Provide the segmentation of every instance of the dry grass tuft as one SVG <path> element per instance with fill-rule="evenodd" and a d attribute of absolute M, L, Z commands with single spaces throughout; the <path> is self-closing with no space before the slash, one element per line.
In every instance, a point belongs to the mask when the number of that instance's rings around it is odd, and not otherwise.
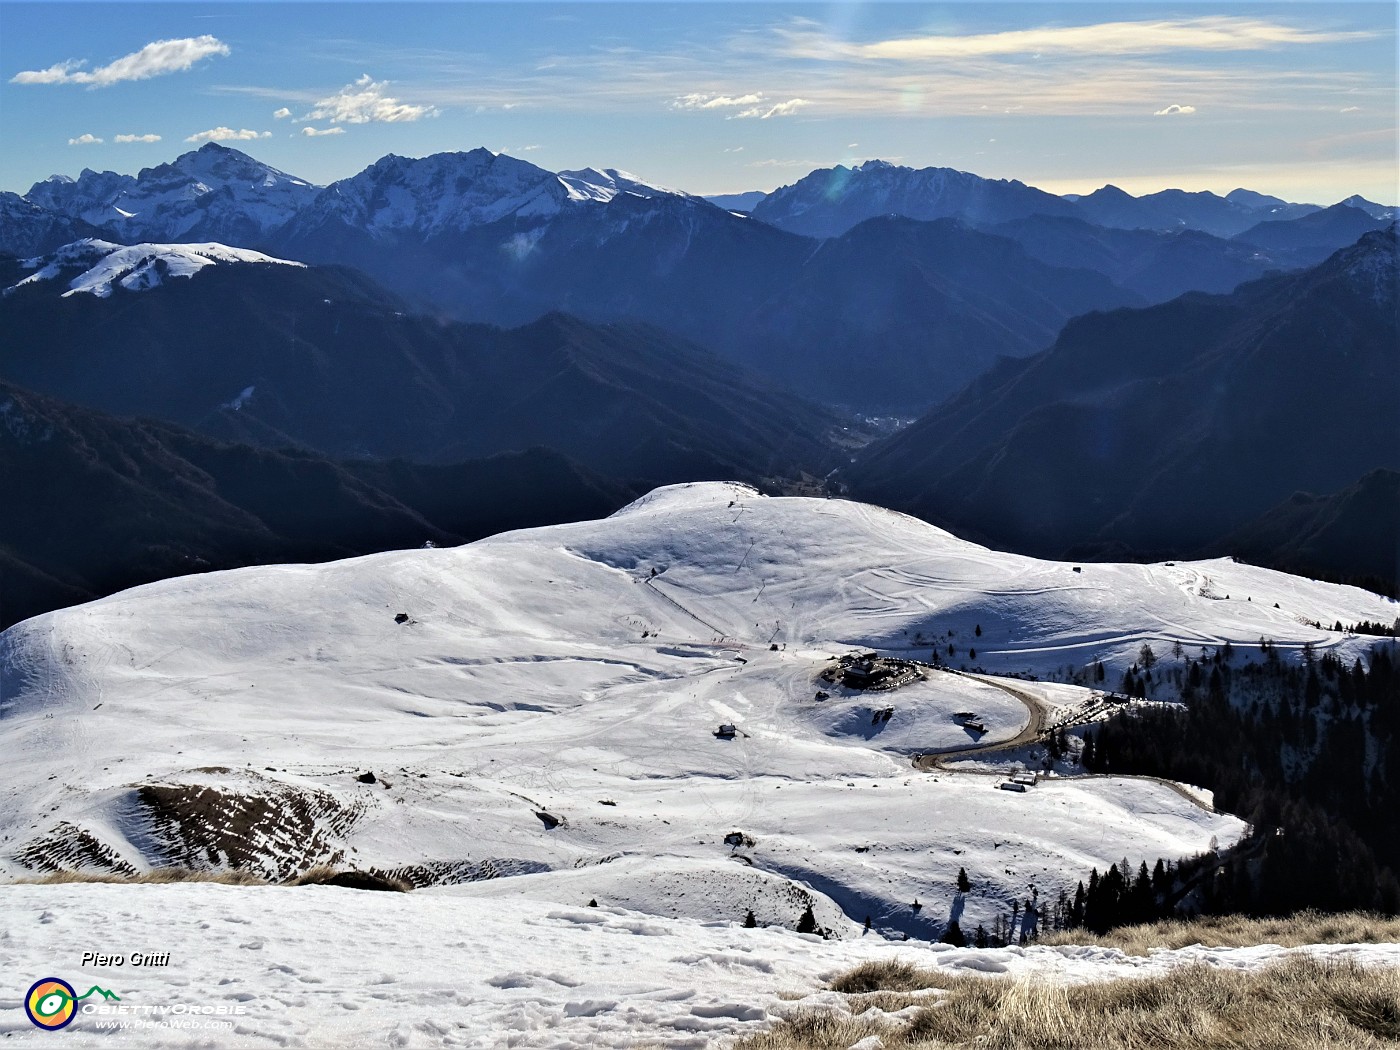
<path fill-rule="evenodd" d="M 906 992 L 937 987 L 946 983 L 947 978 L 928 970 L 922 970 L 908 963 L 893 959 L 863 963 L 835 980 L 831 986 L 834 991 L 850 994 L 881 991 L 896 992 Z"/>
<path fill-rule="evenodd" d="M 830 1011 L 807 1010 L 794 1014 L 769 1030 L 743 1039 L 734 1045 L 737 1050 L 844 1050 L 871 1036 L 881 1037 L 883 1050 L 891 1050 L 909 1045 L 902 1040 L 898 1023 L 881 1023 L 869 1015 L 856 1016 Z"/>
<path fill-rule="evenodd" d="M 1236 915 L 1164 921 L 1112 930 L 1105 934 L 1092 934 L 1082 930 L 1045 932 L 1036 943 L 1043 945 L 1076 945 L 1091 944 L 1116 948 L 1132 955 L 1147 956 L 1156 948 L 1178 948 L 1196 944 L 1212 947 L 1235 947 L 1268 944 L 1295 947 L 1310 944 L 1400 943 L 1400 918 L 1361 912 L 1331 914 L 1308 910 L 1285 918 L 1257 919 Z"/>
<path fill-rule="evenodd" d="M 192 882 L 211 883 L 239 886 L 266 885 L 266 880 L 247 872 L 239 871 L 208 871 L 170 867 L 155 869 L 145 873 L 127 874 L 102 872 L 57 870 L 31 879 L 17 880 L 22 884 L 38 884 L 43 885 L 89 883 L 110 884 L 168 884 Z"/>
<path fill-rule="evenodd" d="M 806 1011 L 738 1044 L 739 1050 L 844 1050 L 863 1039 L 878 1035 L 885 1050 L 1121 1050 L 1215 1050 L 1222 1047 L 1243 1050 L 1393 1050 L 1400 1039 L 1400 969 L 1370 968 L 1298 954 L 1259 971 L 1238 971 L 1197 965 L 1180 967 L 1161 975 L 1073 985 L 1032 979 L 962 975 L 938 981 L 948 990 L 934 1006 L 917 1010 L 909 1022 L 868 1011 L 871 1004 L 864 995 L 852 1002 L 852 1014 Z M 884 1011 L 919 1005 L 920 997 L 889 992 Z M 870 983 L 869 973 L 853 982 L 862 987 Z M 910 979 L 889 967 L 896 979 Z"/>

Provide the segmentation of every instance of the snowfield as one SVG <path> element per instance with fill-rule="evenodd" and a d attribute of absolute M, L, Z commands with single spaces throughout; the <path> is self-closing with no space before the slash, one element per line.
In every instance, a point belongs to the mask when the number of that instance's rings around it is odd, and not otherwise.
<path fill-rule="evenodd" d="M 166 277 L 192 277 L 205 267 L 221 264 L 271 264 L 304 268 L 302 263 L 275 258 L 255 251 L 215 243 L 173 244 L 142 243 L 126 246 L 94 238 L 87 238 L 63 246 L 49 255 L 27 260 L 23 264 L 36 272 L 16 283 L 7 293 L 24 286 L 67 277 L 67 290 L 61 293 L 64 298 L 82 293 L 108 299 L 117 285 L 129 291 L 144 291 L 161 285 Z"/>
<path fill-rule="evenodd" d="M 1238 949 L 1185 948 L 1142 958 L 1094 947 L 958 949 L 942 944 L 892 943 L 875 936 L 832 942 L 786 930 L 658 918 L 616 908 L 561 905 L 526 892 L 490 901 L 462 896 L 459 889 L 423 890 L 404 895 L 327 888 L 79 885 L 5 887 L 6 936 L 0 943 L 0 962 L 9 978 L 0 989 L 0 1035 L 6 1046 L 249 1047 L 485 1047 L 560 1048 L 703 1047 L 768 1025 L 792 1009 L 842 1008 L 842 998 L 819 987 L 860 962 L 896 958 L 949 973 L 1028 974 L 1072 982 L 1147 974 L 1195 960 L 1222 967 L 1254 968 L 1290 953 L 1273 945 Z M 59 975 L 81 994 L 95 984 L 116 993 L 129 1014 L 82 1013 L 60 1036 L 36 1031 L 23 1014 L 21 999 L 30 982 Z M 84 950 L 172 952 L 166 968 L 79 966 Z M 1400 945 L 1333 945 L 1299 949 L 1374 965 L 1400 965 Z M 225 1031 L 148 1028 L 101 1032 L 100 1022 L 147 1019 L 228 1021 Z"/>
<path fill-rule="evenodd" d="M 163 866 L 238 866 L 277 880 L 319 863 L 390 872 L 423 888 L 404 896 L 318 888 L 4 886 L 0 964 L 7 973 L 73 975 L 93 936 L 173 955 L 169 970 L 101 972 L 143 998 L 189 993 L 251 1003 L 243 1045 L 629 1045 L 639 1038 L 690 1046 L 764 1020 L 781 989 L 799 989 L 875 953 L 912 950 L 983 969 L 1033 957 L 1069 974 L 1078 962 L 1051 949 L 972 953 L 887 942 L 937 937 L 951 918 L 969 932 L 1037 893 L 1043 900 L 1115 862 L 1178 858 L 1237 841 L 1244 825 L 1200 798 L 1147 779 L 1052 777 L 1022 794 L 999 790 L 995 776 L 913 769 L 912 755 L 1020 739 L 1037 703 L 1048 717 L 1088 699 L 1088 690 L 1052 685 L 975 679 L 927 668 L 920 682 L 865 694 L 821 679 L 835 656 L 868 649 L 927 660 L 936 641 L 944 661 L 1019 672 L 1101 660 L 1121 673 L 1142 645 L 1276 642 L 1359 655 L 1365 642 L 1306 624 L 1394 619 L 1397 604 L 1368 593 L 1223 561 L 1168 565 L 1066 565 L 992 552 L 903 515 L 841 500 L 766 498 L 741 485 L 710 483 L 660 489 L 607 519 L 505 534 L 458 548 L 396 552 L 323 565 L 259 567 L 164 581 L 20 623 L 0 636 L 0 872 L 15 879 L 56 867 L 133 872 Z M 751 909 L 759 925 L 793 929 L 807 906 L 830 939 L 737 926 Z M 2 989 L 0 1024 L 25 1031 L 14 989 Z M 987 730 L 974 734 L 954 716 L 971 711 Z M 973 879 L 971 894 L 954 892 L 959 867 Z"/>

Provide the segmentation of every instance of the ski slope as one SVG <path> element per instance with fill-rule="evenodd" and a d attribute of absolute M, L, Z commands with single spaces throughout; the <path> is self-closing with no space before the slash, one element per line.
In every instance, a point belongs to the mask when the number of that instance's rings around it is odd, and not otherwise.
<path fill-rule="evenodd" d="M 807 906 L 835 939 L 861 938 L 867 916 L 877 936 L 935 938 L 954 917 L 969 931 L 1036 893 L 1044 899 L 1115 862 L 1184 857 L 1238 839 L 1242 823 L 1150 780 L 1052 778 L 1022 795 L 998 790 L 994 778 L 911 768 L 913 754 L 1013 739 L 1029 721 L 1027 707 L 993 683 L 939 672 L 890 692 L 859 693 L 820 680 L 833 656 L 864 648 L 926 657 L 935 637 L 994 672 L 1094 661 L 1126 667 L 1141 644 L 1247 644 L 1267 635 L 1285 651 L 1310 643 L 1351 658 L 1365 643 L 1303 623 L 1393 619 L 1396 605 L 1375 595 L 1228 562 L 1071 566 L 988 551 L 906 516 L 845 501 L 763 497 L 741 485 L 710 483 L 660 489 L 607 519 L 505 534 L 458 548 L 402 551 L 322 565 L 258 567 L 164 581 L 23 622 L 0 636 L 0 739 L 8 774 L 0 784 L 0 870 L 13 878 L 54 867 L 136 871 L 166 865 L 241 867 L 276 880 L 318 863 L 388 871 L 461 899 L 615 908 L 693 924 L 757 921 L 792 928 Z M 975 739 L 953 716 L 974 711 L 988 731 Z M 1053 705 L 1072 704 L 1073 688 L 1041 689 Z M 975 884 L 965 897 L 952 888 L 961 867 Z M 732 740 L 715 736 L 721 722 L 738 727 Z"/>

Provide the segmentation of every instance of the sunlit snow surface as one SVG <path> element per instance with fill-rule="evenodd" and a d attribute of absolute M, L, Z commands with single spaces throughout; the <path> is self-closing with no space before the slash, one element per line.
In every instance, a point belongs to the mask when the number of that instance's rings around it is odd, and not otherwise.
<path fill-rule="evenodd" d="M 659 918 L 610 907 L 589 908 L 526 895 L 484 902 L 448 888 L 403 895 L 325 888 L 137 887 L 99 886 L 10 886 L 3 889 L 7 932 L 0 944 L 0 1037 L 7 1046 L 244 1047 L 482 1047 L 561 1048 L 702 1047 L 767 1026 L 793 1010 L 850 1008 L 838 995 L 818 990 L 825 981 L 864 961 L 895 958 L 949 973 L 1029 974 L 1072 982 L 1153 973 L 1194 960 L 1228 968 L 1257 968 L 1289 952 L 1273 946 L 1238 949 L 1185 948 L 1140 959 L 1094 947 L 965 949 L 865 937 L 833 942 L 784 930 Z M 100 1033 L 97 1015 L 83 1014 L 59 1035 L 35 1031 L 22 1013 L 21 996 L 32 980 L 51 975 L 70 981 L 80 994 L 94 984 L 114 991 L 128 1009 L 177 1005 L 244 1011 L 224 1033 L 152 1029 Z M 171 951 L 168 968 L 79 967 L 82 950 L 131 950 Z M 1338 945 L 1299 949 L 1374 965 L 1400 965 L 1398 945 Z"/>
<path fill-rule="evenodd" d="M 762 1004 L 885 945 L 878 937 L 935 937 L 951 917 L 969 931 L 1037 891 L 1044 899 L 1115 862 L 1178 858 L 1237 840 L 1243 824 L 1148 779 L 1050 779 L 1022 795 L 998 790 L 996 776 L 913 770 L 910 755 L 975 743 L 953 714 L 973 710 L 988 728 L 983 742 L 1013 738 L 1028 722 L 1026 707 L 993 684 L 940 673 L 892 692 L 861 694 L 820 680 L 831 656 L 866 647 L 927 659 L 934 639 L 992 672 L 1046 669 L 1102 659 L 1119 675 L 1145 640 L 1159 649 L 1274 639 L 1285 654 L 1308 642 L 1351 659 L 1365 643 L 1303 623 L 1394 619 L 1397 605 L 1374 595 L 1220 560 L 1172 565 L 1065 565 L 992 552 L 905 516 L 847 501 L 761 497 L 743 486 L 715 483 L 660 489 L 608 519 L 505 534 L 458 548 L 396 552 L 324 565 L 261 567 L 168 580 L 21 623 L 0 636 L 0 871 L 21 878 L 39 861 L 100 856 L 138 870 L 181 860 L 178 841 L 207 842 L 216 861 L 244 848 L 246 866 L 273 878 L 323 859 L 344 867 L 414 870 L 448 882 L 403 897 L 331 890 L 0 888 L 6 914 L 30 907 L 56 917 L 0 943 L 0 965 L 73 970 L 82 939 L 52 923 L 168 922 L 149 950 L 171 950 L 187 961 L 132 988 L 207 987 L 201 968 L 224 966 L 242 990 L 289 1004 L 254 1026 L 260 1038 L 312 1038 L 325 1023 L 384 1041 L 487 1045 L 500 1024 L 525 1027 L 518 1046 L 621 1042 L 624 1030 L 697 1041 L 747 1022 L 714 1007 Z M 174 837 L 142 806 L 142 790 L 221 799 L 216 815 Z M 833 941 L 731 928 L 752 908 L 759 923 L 792 927 L 808 903 Z M 1085 691 L 1023 684 L 1063 710 Z M 268 819 L 239 830 L 239 814 L 267 805 Z M 953 892 L 960 866 L 975 883 L 966 898 Z M 738 726 L 734 740 L 714 735 L 721 722 Z"/>
<path fill-rule="evenodd" d="M 63 246 L 51 255 L 26 261 L 36 271 L 16 284 L 16 288 L 56 279 L 76 269 L 82 271 L 69 280 L 64 297 L 85 293 L 107 299 L 117 285 L 130 291 L 140 291 L 159 286 L 166 277 L 190 277 L 204 268 L 222 263 L 253 263 L 305 267 L 302 263 L 274 258 L 255 251 L 215 243 L 173 244 L 145 243 L 125 246 L 91 237 Z"/>

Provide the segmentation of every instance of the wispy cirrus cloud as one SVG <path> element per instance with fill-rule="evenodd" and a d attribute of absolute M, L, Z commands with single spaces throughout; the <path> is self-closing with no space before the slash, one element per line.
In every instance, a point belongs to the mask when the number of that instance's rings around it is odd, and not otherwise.
<path fill-rule="evenodd" d="M 76 137 L 67 139 L 70 146 L 81 145 L 100 144 L 104 142 L 103 138 L 92 135 L 88 132 Z"/>
<path fill-rule="evenodd" d="M 375 81 L 367 73 L 332 95 L 321 99 L 301 120 L 327 120 L 333 123 L 362 124 L 372 122 L 413 122 L 424 118 L 438 116 L 440 111 L 433 106 L 406 103 L 387 95 L 388 81 Z"/>
<path fill-rule="evenodd" d="M 1368 67 L 1339 64 L 1336 49 L 1310 45 L 1379 36 L 1371 30 L 1305 21 L 1301 13 L 1294 24 L 1261 18 L 1176 18 L 1022 30 L 1016 34 L 947 31 L 934 35 L 852 37 L 838 26 L 791 17 L 734 33 L 655 49 L 561 48 L 525 69 L 483 54 L 466 56 L 449 50 L 420 49 L 412 54 L 413 79 L 392 89 L 416 108 L 455 108 L 481 113 L 518 107 L 541 113 L 654 112 L 658 105 L 687 118 L 707 114 L 756 120 L 777 107 L 770 120 L 800 109 L 826 117 L 1052 115 L 1136 117 L 1163 108 L 1163 98 L 1217 98 L 1210 114 L 1312 111 L 1361 104 L 1369 111 L 1393 110 L 1394 80 Z M 216 87 L 217 92 L 252 97 L 327 116 L 344 105 L 305 87 L 242 84 Z M 396 59 L 392 49 L 356 41 L 348 54 L 334 57 L 370 70 Z M 883 45 L 913 40 L 952 54 L 929 61 L 896 60 L 908 51 Z M 363 78 L 340 92 L 353 95 L 376 82 Z M 1276 50 L 1291 48 L 1289 69 L 1279 67 Z M 1226 45 L 1241 49 L 1227 62 L 1219 56 Z"/>
<path fill-rule="evenodd" d="M 41 70 L 20 71 L 9 80 L 15 84 L 48 84 L 71 83 L 103 88 L 124 81 L 135 81 L 188 70 L 202 59 L 217 55 L 227 56 L 230 48 L 211 34 L 195 37 L 155 41 L 134 52 L 91 70 L 84 69 L 88 60 L 70 59 Z"/>
<path fill-rule="evenodd" d="M 1313 29 L 1247 16 L 1209 16 L 1189 18 L 1105 22 L 1073 26 L 1049 26 L 991 33 L 921 34 L 862 42 L 838 39 L 810 20 L 798 19 L 780 32 L 790 56 L 812 59 L 892 60 L 905 62 L 1028 55 L 1140 55 L 1181 51 L 1259 51 L 1299 45 L 1345 42 L 1373 36 L 1367 31 Z"/>
<path fill-rule="evenodd" d="M 799 109 L 810 104 L 808 100 L 801 98 L 793 98 L 770 106 L 765 104 L 753 107 L 734 114 L 734 119 L 747 119 L 751 118 L 768 119 L 775 117 L 790 116 Z"/>
<path fill-rule="evenodd" d="M 669 103 L 670 108 L 680 110 L 705 110 L 740 109 L 728 115 L 725 119 L 765 119 L 790 115 L 810 103 L 804 98 L 792 98 L 782 102 L 774 103 L 765 101 L 765 95 L 761 93 L 734 95 L 709 92 L 694 92 L 672 98 Z"/>
<path fill-rule="evenodd" d="M 754 105 L 762 100 L 763 96 L 757 93 L 752 93 L 734 96 L 708 93 L 690 93 L 672 99 L 669 104 L 671 109 L 699 109 L 703 110 Z"/>
<path fill-rule="evenodd" d="M 227 127 L 222 126 L 198 132 L 187 137 L 185 141 L 191 143 L 233 141 L 245 141 L 268 138 L 273 134 L 269 131 L 258 131 L 246 129 L 237 130 Z"/>
<path fill-rule="evenodd" d="M 1153 116 L 1165 116 L 1190 115 L 1196 113 L 1196 107 L 1188 105 L 1171 104 L 1162 109 L 1155 111 Z"/>
<path fill-rule="evenodd" d="M 305 137 L 319 137 L 345 134 L 345 129 L 339 126 L 335 126 L 328 128 L 320 129 L 310 126 L 305 126 L 300 129 L 300 134 Z"/>
<path fill-rule="evenodd" d="M 162 136 L 155 134 L 118 134 L 114 136 L 114 143 L 153 143 L 161 141 Z"/>

